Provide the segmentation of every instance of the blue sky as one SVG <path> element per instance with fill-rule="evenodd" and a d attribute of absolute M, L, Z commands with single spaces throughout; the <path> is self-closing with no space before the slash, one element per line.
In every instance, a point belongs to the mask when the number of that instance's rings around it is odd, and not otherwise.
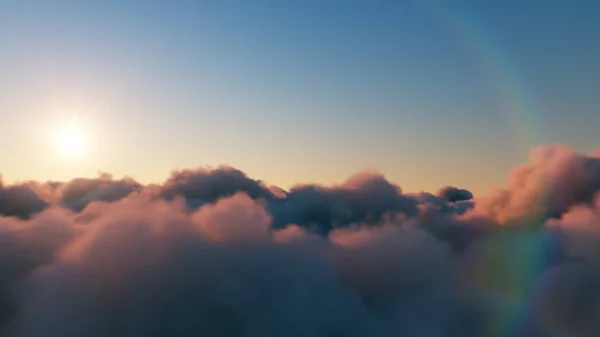
<path fill-rule="evenodd" d="M 75 176 L 94 176 L 98 170 L 132 176 L 144 182 L 163 180 L 172 169 L 229 163 L 252 176 L 286 188 L 296 182 L 334 183 L 361 169 L 377 169 L 409 191 L 434 190 L 447 183 L 481 192 L 504 182 L 508 169 L 527 159 L 530 147 L 552 143 L 566 143 L 585 153 L 600 148 L 598 135 L 600 78 L 600 24 L 597 19 L 600 7 L 595 1 L 429 1 L 4 1 L 0 5 L 0 152 L 0 170 L 6 180 L 68 179 Z M 84 127 L 90 146 L 84 159 L 64 159 L 48 147 L 52 137 L 76 115 Z"/>

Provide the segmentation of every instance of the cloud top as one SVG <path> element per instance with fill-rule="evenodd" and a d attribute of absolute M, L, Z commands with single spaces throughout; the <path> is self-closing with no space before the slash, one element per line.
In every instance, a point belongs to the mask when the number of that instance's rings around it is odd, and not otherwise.
<path fill-rule="evenodd" d="M 174 336 L 374 336 L 474 337 L 479 336 L 592 337 L 600 335 L 600 168 L 599 157 L 582 155 L 560 145 L 533 150 L 530 161 L 511 170 L 507 187 L 476 198 L 469 191 L 454 187 L 443 187 L 436 193 L 409 194 L 377 172 L 358 172 L 339 185 L 298 185 L 287 192 L 254 179 L 231 167 L 176 171 L 163 184 L 146 186 L 129 178 L 115 179 L 105 173 L 94 179 L 77 179 L 67 182 L 27 182 L 0 186 L 0 337 L 45 336 Z"/>

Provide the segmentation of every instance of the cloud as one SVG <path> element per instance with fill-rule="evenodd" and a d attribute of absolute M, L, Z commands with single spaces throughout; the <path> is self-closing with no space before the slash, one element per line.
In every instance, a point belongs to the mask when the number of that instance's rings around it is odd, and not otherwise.
<path fill-rule="evenodd" d="M 228 198 L 219 200 L 214 204 L 209 204 L 201 208 L 193 214 L 192 219 L 197 223 L 197 227 L 205 237 L 217 242 L 241 240 L 244 241 L 261 241 L 268 240 L 270 236 L 271 217 L 261 204 L 253 200 L 246 194 L 239 192 Z"/>
<path fill-rule="evenodd" d="M 169 200 L 177 196 L 181 196 L 189 200 L 199 200 L 203 202 L 213 202 L 221 198 L 230 196 L 238 192 L 244 192 L 254 199 L 259 198 L 272 199 L 273 195 L 268 187 L 261 182 L 248 177 L 241 171 L 228 166 L 221 166 L 215 169 L 201 168 L 194 170 L 183 170 L 173 172 L 170 178 L 165 181 L 161 186 L 159 192 L 160 196 Z"/>
<path fill-rule="evenodd" d="M 600 189 L 600 158 L 581 154 L 574 151 L 568 147 L 559 145 L 536 148 L 531 153 L 531 162 L 516 167 L 510 172 L 507 188 L 498 190 L 488 196 L 484 197 L 477 201 L 477 208 L 483 212 L 494 217 L 503 223 L 515 222 L 533 219 L 545 220 L 551 218 L 558 218 L 574 205 L 591 203 Z"/>
<path fill-rule="evenodd" d="M 40 195 L 36 190 L 37 188 L 36 183 L 32 182 L 23 183 L 7 186 L 4 185 L 0 178 L 0 215 L 23 217 L 29 216 L 46 208 L 48 204 Z"/>
<path fill-rule="evenodd" d="M 583 263 L 571 263 L 566 265 L 553 268 L 547 271 L 540 288 L 536 306 L 541 309 L 540 315 L 551 326 L 552 330 L 566 336 L 596 336 L 600 330 L 600 286 L 600 270 L 597 265 L 593 266 Z"/>
<path fill-rule="evenodd" d="M 450 186 L 446 186 L 437 192 L 437 196 L 449 202 L 467 201 L 473 199 L 473 195 L 470 191 Z"/>
<path fill-rule="evenodd" d="M 317 232 L 326 233 L 338 227 L 347 226 L 354 223 L 378 223 L 386 217 L 407 216 L 415 216 L 418 212 L 418 202 L 414 197 L 403 194 L 400 187 L 389 182 L 383 175 L 373 172 L 362 172 L 348 178 L 343 184 L 333 186 L 305 185 L 295 186 L 287 193 L 286 197 L 274 200 L 269 209 L 274 217 L 274 226 L 280 228 L 293 223 Z"/>
<path fill-rule="evenodd" d="M 446 186 L 436 193 L 409 194 L 377 172 L 361 172 L 334 186 L 302 185 L 285 191 L 251 178 L 231 167 L 177 171 L 164 184 L 144 186 L 129 178 L 115 179 L 105 173 L 94 179 L 75 179 L 69 182 L 28 182 L 0 187 L 0 337 L 48 336 L 52 337 L 85 336 L 384 336 L 463 337 L 488 335 L 550 337 L 561 336 L 594 337 L 600 335 L 600 197 L 597 192 L 598 159 L 556 146 L 534 150 L 531 161 L 512 170 L 507 187 L 473 199 L 468 191 Z M 519 223 L 536 224 L 532 226 L 506 226 Z"/>
<path fill-rule="evenodd" d="M 356 335 L 358 329 L 362 329 L 360 301 L 337 286 L 331 262 L 285 248 L 266 237 L 259 237 L 247 230 L 253 228 L 263 232 L 265 223 L 259 207 L 244 196 L 235 196 L 217 203 L 214 207 L 202 208 L 190 216 L 180 205 L 162 201 L 132 200 L 106 206 L 107 218 L 97 218 L 87 224 L 90 230 L 60 252 L 58 261 L 32 274 L 30 291 L 24 300 L 23 312 L 16 324 L 15 333 L 21 337 L 52 333 L 57 336 L 109 336 L 127 334 L 133 336 L 224 336 L 228 335 L 271 336 L 282 335 L 315 336 L 333 333 Z M 245 221 L 246 229 L 234 224 L 227 228 L 239 234 L 226 240 L 213 232 L 215 221 L 242 222 L 223 213 L 229 207 L 240 214 L 258 214 Z M 55 301 L 60 301 L 61 308 L 54 311 Z"/>
<path fill-rule="evenodd" d="M 463 214 L 469 210 L 474 208 L 475 204 L 473 201 L 467 200 L 457 200 L 451 201 L 444 197 L 436 196 L 430 193 L 422 192 L 413 196 L 418 200 L 419 207 L 422 212 L 431 213 L 446 213 Z"/>
<path fill-rule="evenodd" d="M 70 225 L 71 213 L 66 210 L 58 208 L 52 208 L 44 211 L 27 220 L 23 220 L 13 217 L 0 217 L 0 335 L 5 336 L 5 331 L 17 312 L 18 295 L 21 285 L 28 274 L 36 268 L 52 262 L 54 252 L 59 248 L 67 244 L 77 235 L 78 229 Z"/>
<path fill-rule="evenodd" d="M 57 185 L 55 192 L 59 203 L 64 206 L 71 209 L 80 211 L 91 202 L 98 201 L 102 201 L 111 202 L 120 200 L 135 191 L 139 191 L 143 186 L 130 178 L 125 178 L 118 180 L 114 180 L 110 174 L 102 173 L 99 177 L 94 179 L 78 178 L 64 184 Z"/>
<path fill-rule="evenodd" d="M 571 242 L 570 249 L 568 253 L 570 257 L 580 260 L 592 261 L 596 263 L 600 263 L 600 238 L 597 234 L 600 229 L 600 194 L 598 194 L 594 203 L 590 204 L 574 206 L 559 219 L 552 219 L 547 222 L 547 227 L 559 232 L 563 232 L 567 241 Z"/>

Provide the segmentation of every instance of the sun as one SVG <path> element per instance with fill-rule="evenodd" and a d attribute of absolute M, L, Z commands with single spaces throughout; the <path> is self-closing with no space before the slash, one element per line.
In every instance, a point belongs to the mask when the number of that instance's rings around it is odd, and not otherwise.
<path fill-rule="evenodd" d="M 82 155 L 85 153 L 86 145 L 86 140 L 84 134 L 80 128 L 70 127 L 72 128 L 66 128 L 58 132 L 56 139 L 56 144 L 57 148 L 62 154 L 71 155 Z"/>

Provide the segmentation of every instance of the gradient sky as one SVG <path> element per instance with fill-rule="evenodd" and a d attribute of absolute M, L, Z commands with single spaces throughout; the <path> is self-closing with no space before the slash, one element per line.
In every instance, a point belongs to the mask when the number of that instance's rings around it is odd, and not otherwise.
<path fill-rule="evenodd" d="M 9 1 L 0 2 L 0 170 L 7 181 L 24 180 L 68 179 L 77 176 L 94 176 L 101 170 L 147 182 L 163 181 L 172 169 L 223 164 L 233 165 L 252 176 L 286 188 L 297 182 L 333 183 L 343 181 L 348 175 L 362 169 L 376 168 L 407 191 L 434 190 L 448 183 L 480 193 L 505 182 L 508 169 L 527 159 L 531 146 L 564 142 L 585 153 L 600 147 L 600 65 L 600 4 L 596 1 L 441 1 L 224 1 Z M 90 144 L 85 159 L 61 158 L 50 145 L 55 134 L 76 117 L 85 128 Z"/>

